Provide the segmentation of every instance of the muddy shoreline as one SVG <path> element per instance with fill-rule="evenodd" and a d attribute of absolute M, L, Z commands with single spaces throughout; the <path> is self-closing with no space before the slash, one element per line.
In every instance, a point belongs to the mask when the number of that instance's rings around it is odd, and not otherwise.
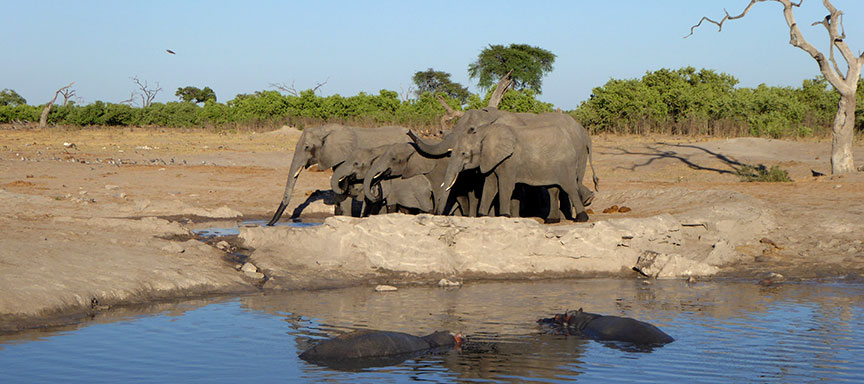
<path fill-rule="evenodd" d="M 167 132 L 163 130 L 0 130 L 0 227 L 3 237 L 0 264 L 0 333 L 70 324 L 101 313 L 150 302 L 276 290 L 311 289 L 380 284 L 435 284 L 441 277 L 463 281 L 589 277 L 644 278 L 631 269 L 648 251 L 654 252 L 654 278 L 676 278 L 793 281 L 804 279 L 859 279 L 864 270 L 864 221 L 864 175 L 859 173 L 834 177 L 812 177 L 810 169 L 826 172 L 829 142 L 793 142 L 763 139 L 712 139 L 603 136 L 595 138 L 595 162 L 601 181 L 590 222 L 543 225 L 532 219 L 466 218 L 394 215 L 364 219 L 329 217 L 333 207 L 312 198 L 316 190 L 327 189 L 329 172 L 303 172 L 288 211 L 306 202 L 300 218 L 324 223 L 312 228 L 241 226 L 227 246 L 196 240 L 192 231 L 209 225 L 222 226 L 246 220 L 269 218 L 281 194 L 296 136 L 295 132 L 218 134 L 200 131 Z M 792 183 L 742 183 L 734 174 L 735 163 L 779 165 L 790 172 Z M 611 205 L 627 205 L 632 212 L 603 214 L 599 212 Z M 231 256 L 242 246 L 249 259 Z M 861 144 L 856 146 L 856 159 L 864 158 Z M 241 267 L 248 260 L 256 270 Z"/>

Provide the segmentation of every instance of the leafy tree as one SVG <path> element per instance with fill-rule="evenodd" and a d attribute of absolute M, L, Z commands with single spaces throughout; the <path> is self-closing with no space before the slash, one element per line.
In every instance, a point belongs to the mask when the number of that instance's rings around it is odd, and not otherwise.
<path fill-rule="evenodd" d="M 8 106 L 26 105 L 26 100 L 20 95 L 15 91 L 10 89 L 3 89 L 0 93 L 0 106 L 3 106 L 10 105 Z"/>
<path fill-rule="evenodd" d="M 544 49 L 524 44 L 512 44 L 508 47 L 501 45 L 492 45 L 482 50 L 475 62 L 469 65 L 468 72 L 471 79 L 478 79 L 478 86 L 482 89 L 487 90 L 495 85 L 500 78 L 506 75 L 509 71 L 513 70 L 512 78 L 514 82 L 514 89 L 529 89 L 541 94 L 542 79 L 546 74 L 552 71 L 556 55 Z"/>
<path fill-rule="evenodd" d="M 178 97 L 184 102 L 188 102 L 203 103 L 209 101 L 217 102 L 216 93 L 211 88 L 207 87 L 200 89 L 196 87 L 188 86 L 184 88 L 178 88 L 175 94 Z"/>
<path fill-rule="evenodd" d="M 428 70 L 416 72 L 412 79 L 417 88 L 416 95 L 419 97 L 425 93 L 434 93 L 432 94 L 442 93 L 451 98 L 458 100 L 463 104 L 466 102 L 469 95 L 467 88 L 458 83 L 452 82 L 449 73 L 428 68 Z"/>

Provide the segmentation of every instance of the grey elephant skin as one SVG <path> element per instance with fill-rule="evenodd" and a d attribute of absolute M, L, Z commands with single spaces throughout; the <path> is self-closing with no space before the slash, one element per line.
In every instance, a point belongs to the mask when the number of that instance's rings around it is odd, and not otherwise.
<path fill-rule="evenodd" d="M 396 364 L 411 356 L 417 356 L 433 351 L 460 346 L 463 339 L 461 335 L 455 335 L 441 330 L 425 336 L 417 336 L 400 332 L 369 330 L 362 330 L 320 342 L 300 354 L 300 358 L 306 361 L 321 365 L 349 368 L 359 368 L 367 366 L 376 366 Z"/>
<path fill-rule="evenodd" d="M 593 192 L 583 185 L 583 180 L 588 164 L 592 167 L 592 178 L 596 191 L 599 180 L 593 167 L 592 155 L 593 151 L 589 133 L 580 124 L 567 115 L 559 113 L 545 113 L 541 114 L 523 113 L 516 113 L 501 111 L 495 108 L 485 108 L 476 110 L 469 110 L 460 119 L 450 132 L 445 135 L 439 143 L 428 143 L 412 133 L 408 133 L 416 144 L 419 151 L 427 156 L 451 156 L 454 148 L 465 135 L 473 133 L 482 126 L 486 126 L 494 122 L 500 126 L 508 126 L 515 130 L 531 130 L 541 128 L 557 127 L 559 131 L 557 136 L 549 138 L 552 142 L 566 140 L 574 145 L 575 164 L 576 168 L 574 172 L 578 191 L 577 199 L 583 203 L 574 207 L 578 212 L 593 199 Z M 501 192 L 495 189 L 497 183 L 494 179 L 483 181 L 484 196 L 488 202 L 482 205 L 487 208 L 491 203 L 487 198 Z M 538 157 L 558 155 L 550 148 L 540 147 L 540 153 L 534 155 Z M 511 209 L 504 204 L 503 212 L 507 213 Z M 503 201 L 499 195 L 499 201 Z"/>
<path fill-rule="evenodd" d="M 596 314 L 584 312 L 581 308 L 577 311 L 568 311 L 563 314 L 558 314 L 551 318 L 538 319 L 538 323 L 555 327 L 559 327 L 569 334 L 574 334 L 598 341 L 616 341 L 645 346 L 655 346 L 667 344 L 675 341 L 672 337 L 653 325 L 631 318 Z"/>
<path fill-rule="evenodd" d="M 482 174 L 495 176 L 499 201 L 499 213 L 504 216 L 511 216 L 511 198 L 517 183 L 539 187 L 558 188 L 567 194 L 577 221 L 587 221 L 588 217 L 583 202 L 585 198 L 580 173 L 584 168 L 587 157 L 586 146 L 566 127 L 559 125 L 538 126 L 530 129 L 497 122 L 469 130 L 457 140 L 450 158 L 444 181 L 444 185 L 452 185 L 463 170 L 478 169 Z M 480 211 L 488 211 L 494 198 L 493 188 L 489 188 L 492 179 L 487 176 L 479 206 Z"/>
<path fill-rule="evenodd" d="M 368 186 L 364 189 L 371 165 L 387 152 L 391 146 L 402 145 L 411 145 L 407 143 L 402 143 L 376 147 L 369 149 L 356 149 L 347 160 L 335 168 L 331 181 L 331 189 L 338 194 L 345 194 L 364 202 L 364 206 L 369 207 L 365 213 L 372 214 L 378 213 L 382 205 L 388 207 L 388 212 L 399 208 L 422 212 L 432 212 L 432 189 L 428 180 L 421 176 L 381 180 L 374 187 Z"/>
<path fill-rule="evenodd" d="M 431 205 L 444 191 L 440 185 L 443 181 L 448 161 L 447 157 L 426 157 L 419 153 L 413 144 L 407 143 L 384 145 L 384 152 L 374 160 L 363 179 L 363 189 L 366 196 L 375 199 L 375 187 L 381 183 L 398 180 L 425 180 L 425 185 L 428 185 L 430 198 L 430 206 L 422 211 L 431 213 L 434 209 Z M 468 189 L 462 186 L 457 186 L 451 195 L 455 200 L 447 204 L 451 209 L 437 210 L 449 214 L 457 210 L 467 217 L 468 213 Z"/>
<path fill-rule="evenodd" d="M 334 168 L 346 160 L 355 149 L 362 148 L 371 148 L 382 145 L 408 141 L 406 134 L 408 130 L 402 127 L 361 128 L 332 124 L 328 124 L 318 127 L 311 127 L 304 130 L 299 139 L 295 149 L 283 197 L 273 217 L 267 224 L 272 226 L 280 219 L 285 209 L 289 204 L 296 181 L 301 171 L 316 163 L 320 169 Z"/>

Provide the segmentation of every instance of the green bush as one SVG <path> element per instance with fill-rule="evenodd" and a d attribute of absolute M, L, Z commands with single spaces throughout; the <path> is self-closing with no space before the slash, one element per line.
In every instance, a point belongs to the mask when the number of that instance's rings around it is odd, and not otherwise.
<path fill-rule="evenodd" d="M 782 169 L 778 166 L 773 166 L 769 169 L 764 165 L 761 164 L 757 166 L 744 165 L 737 168 L 735 172 L 743 182 L 791 182 L 787 171 Z"/>

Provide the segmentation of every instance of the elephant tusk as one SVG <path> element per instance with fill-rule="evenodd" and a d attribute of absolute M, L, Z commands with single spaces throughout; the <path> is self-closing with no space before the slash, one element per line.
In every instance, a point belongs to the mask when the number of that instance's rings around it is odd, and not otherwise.
<path fill-rule="evenodd" d="M 348 176 L 345 176 L 341 177 L 338 181 L 338 183 L 341 183 L 346 180 Z"/>
<path fill-rule="evenodd" d="M 373 179 L 377 179 L 381 177 L 384 173 L 384 171 L 381 171 L 374 175 Z"/>
<path fill-rule="evenodd" d="M 302 168 L 298 168 L 296 172 L 294 173 L 293 178 L 295 178 L 295 179 L 299 177 L 299 175 L 302 170 Z"/>
<path fill-rule="evenodd" d="M 456 178 L 454 177 L 449 186 L 445 187 L 447 188 L 444 190 L 449 192 L 450 190 L 454 185 L 456 181 Z M 442 185 L 443 187 L 443 182 Z"/>

